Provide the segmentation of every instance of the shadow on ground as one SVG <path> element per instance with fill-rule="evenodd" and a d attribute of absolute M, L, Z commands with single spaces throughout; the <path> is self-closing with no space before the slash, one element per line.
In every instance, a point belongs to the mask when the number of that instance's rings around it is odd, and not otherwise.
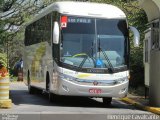
<path fill-rule="evenodd" d="M 93 107 L 100 108 L 114 108 L 131 109 L 136 109 L 131 105 L 129 105 L 122 102 L 116 99 L 113 99 L 112 104 L 109 106 L 107 106 L 103 104 L 101 99 L 100 98 L 96 98 L 80 97 L 75 97 L 61 96 L 55 101 L 57 102 L 49 102 L 48 95 L 49 94 L 42 94 L 42 92 L 41 91 L 37 91 L 37 92 L 33 94 L 29 94 L 28 91 L 29 90 L 11 90 L 10 92 L 10 96 L 13 102 L 13 104 L 17 105 L 22 104 L 38 105 L 47 106 L 54 106 L 71 107 L 84 107 L 95 108 Z"/>

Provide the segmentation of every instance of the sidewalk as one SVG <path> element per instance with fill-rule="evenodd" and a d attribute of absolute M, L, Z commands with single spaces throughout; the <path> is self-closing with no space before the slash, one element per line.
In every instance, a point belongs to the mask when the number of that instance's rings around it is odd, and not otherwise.
<path fill-rule="evenodd" d="M 144 96 L 134 96 L 130 94 L 128 94 L 128 96 L 124 98 L 121 99 L 121 101 L 131 104 L 140 109 L 154 113 L 160 115 L 160 108 L 159 107 L 155 107 L 149 106 L 149 100 L 147 97 L 146 100 Z"/>

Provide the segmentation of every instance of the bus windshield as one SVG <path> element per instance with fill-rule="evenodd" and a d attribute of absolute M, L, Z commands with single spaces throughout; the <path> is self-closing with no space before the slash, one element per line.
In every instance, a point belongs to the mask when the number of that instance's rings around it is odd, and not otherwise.
<path fill-rule="evenodd" d="M 126 66 L 127 64 L 125 60 L 126 48 L 126 43 L 128 36 L 128 32 L 127 27 L 126 20 L 122 19 L 111 19 L 89 18 L 81 17 L 69 16 L 62 16 L 61 19 L 61 43 L 60 47 L 61 51 L 61 62 L 71 65 L 84 68 L 109 68 L 111 64 L 113 68 L 118 67 Z"/>

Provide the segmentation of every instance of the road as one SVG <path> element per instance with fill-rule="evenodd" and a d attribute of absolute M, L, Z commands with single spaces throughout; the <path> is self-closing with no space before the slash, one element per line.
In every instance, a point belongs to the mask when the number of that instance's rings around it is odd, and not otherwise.
<path fill-rule="evenodd" d="M 114 98 L 111 106 L 107 107 L 102 104 L 102 100 L 100 98 L 92 99 L 88 98 L 72 97 L 64 97 L 60 98 L 60 101 L 55 103 L 50 103 L 47 97 L 47 95 L 41 94 L 37 94 L 31 95 L 28 93 L 27 86 L 26 87 L 24 83 L 18 82 L 20 83 L 11 83 L 10 88 L 11 88 L 10 95 L 11 98 L 13 103 L 13 107 L 10 109 L 2 109 L 1 108 L 0 113 L 29 114 L 57 114 L 61 117 L 64 116 L 60 114 L 75 114 L 79 115 L 81 114 L 85 115 L 92 114 L 92 115 L 95 119 L 98 115 L 112 115 L 117 114 L 124 115 L 122 114 L 129 115 L 138 115 L 136 114 L 145 115 L 143 114 L 150 115 L 154 115 L 152 113 L 136 109 L 134 106 L 124 103 Z"/>

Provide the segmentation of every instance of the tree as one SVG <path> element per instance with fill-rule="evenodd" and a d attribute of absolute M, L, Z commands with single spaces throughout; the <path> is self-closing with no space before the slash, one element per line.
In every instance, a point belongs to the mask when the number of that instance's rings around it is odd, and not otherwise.
<path fill-rule="evenodd" d="M 22 29 L 25 22 L 29 21 L 33 15 L 38 13 L 38 12 L 41 8 L 41 6 L 38 6 L 36 2 L 38 0 L 20 0 L 1 0 L 0 3 L 0 53 L 7 54 L 7 58 L 10 57 L 9 63 L 10 62 L 12 66 L 14 61 L 18 59 L 12 59 L 14 58 L 13 55 L 17 56 L 18 54 L 14 54 L 16 53 L 20 53 L 21 48 L 20 50 L 22 43 L 22 39 L 18 38 L 21 33 L 17 33 Z M 19 54 L 19 58 L 20 56 L 21 58 L 21 54 Z M 17 44 L 17 43 L 21 43 L 21 44 Z M 20 46 L 15 46 L 18 45 Z"/>
<path fill-rule="evenodd" d="M 15 37 L 15 33 L 17 33 L 20 29 L 22 25 L 23 27 L 23 24 L 31 19 L 32 15 L 37 14 L 38 12 L 41 8 L 41 6 L 38 6 L 35 1 L 37 1 L 38 0 L 33 1 L 35 0 L 20 0 L 22 1 L 18 0 L 4 0 L 0 2 L 0 13 L 1 11 L 0 20 L 0 24 L 1 22 L 0 29 L 0 36 L 6 32 L 10 34 L 8 35 L 14 34 Z M 2 36 L 1 38 L 1 42 L 3 40 Z"/>
<path fill-rule="evenodd" d="M 7 67 L 7 55 L 4 53 L 0 53 L 0 63 L 5 67 Z"/>

